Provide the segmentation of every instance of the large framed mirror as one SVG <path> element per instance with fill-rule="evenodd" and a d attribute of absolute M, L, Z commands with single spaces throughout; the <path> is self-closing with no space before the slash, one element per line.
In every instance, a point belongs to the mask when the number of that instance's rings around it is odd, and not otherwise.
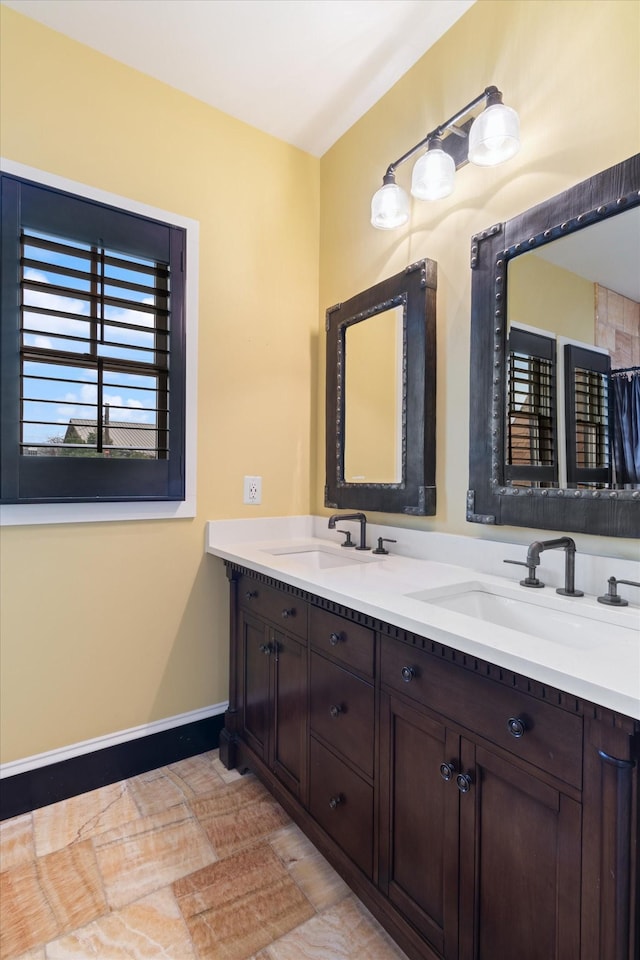
<path fill-rule="evenodd" d="M 470 455 L 467 521 L 504 524 L 623 537 L 640 537 L 640 153 L 508 221 L 494 225 L 471 239 L 472 285 Z"/>
<path fill-rule="evenodd" d="M 402 272 L 326 310 L 327 357 L 326 362 L 326 469 L 325 506 L 339 509 L 354 508 L 389 513 L 433 515 L 436 509 L 435 473 L 436 327 L 436 263 L 423 259 Z"/>

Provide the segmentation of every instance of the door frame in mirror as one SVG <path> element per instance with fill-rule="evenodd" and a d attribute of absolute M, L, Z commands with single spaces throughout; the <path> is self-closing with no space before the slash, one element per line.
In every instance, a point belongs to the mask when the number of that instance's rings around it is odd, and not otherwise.
<path fill-rule="evenodd" d="M 504 223 L 497 224 L 474 236 L 471 245 L 472 299 L 471 310 L 469 484 L 466 519 L 470 522 L 501 524 L 620 537 L 640 537 L 640 491 L 513 487 L 504 484 L 505 375 L 507 320 L 507 267 L 510 259 L 555 239 L 569 234 L 640 204 L 640 153 L 602 172 Z"/>
<path fill-rule="evenodd" d="M 326 310 L 326 465 L 325 506 L 338 509 L 355 508 L 386 513 L 401 513 L 415 515 L 434 515 L 436 511 L 435 467 L 436 381 L 436 300 L 437 266 L 434 261 L 424 259 L 408 266 L 404 271 L 375 285 L 344 302 Z M 397 306 L 403 306 L 404 319 L 402 371 L 402 476 L 398 483 L 352 483 L 344 480 L 345 428 L 345 335 L 349 326 Z"/>

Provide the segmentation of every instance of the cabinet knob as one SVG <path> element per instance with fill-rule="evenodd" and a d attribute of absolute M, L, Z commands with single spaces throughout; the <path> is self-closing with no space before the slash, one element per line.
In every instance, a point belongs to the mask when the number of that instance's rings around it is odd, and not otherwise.
<path fill-rule="evenodd" d="M 333 810 L 337 809 L 339 805 L 344 802 L 344 798 L 342 794 L 338 794 L 329 800 L 329 807 Z"/>
<path fill-rule="evenodd" d="M 332 646 L 336 646 L 339 642 L 340 643 L 342 638 L 340 634 L 334 632 L 329 635 L 329 641 Z"/>
<path fill-rule="evenodd" d="M 401 677 L 404 682 L 409 683 L 416 675 L 416 671 L 414 667 L 408 666 L 403 666 L 401 670 Z"/>
<path fill-rule="evenodd" d="M 456 770 L 455 765 L 456 764 L 444 762 L 440 764 L 439 769 L 440 774 L 443 780 L 450 781 L 454 775 Z"/>
<path fill-rule="evenodd" d="M 260 644 L 259 648 L 260 652 L 266 655 L 270 655 L 272 651 L 271 652 L 271 648 L 270 644 L 268 644 L 262 643 L 264 644 Z"/>
<path fill-rule="evenodd" d="M 524 734 L 526 730 L 526 726 L 524 721 L 520 718 L 512 717 L 507 720 L 507 728 L 510 735 L 517 739 L 521 738 Z"/>
<path fill-rule="evenodd" d="M 456 778 L 456 784 L 459 790 L 462 794 L 469 792 L 471 788 L 472 782 L 470 775 L 466 774 L 458 774 Z"/>
<path fill-rule="evenodd" d="M 245 593 L 245 599 L 247 600 L 251 600 L 256 598 L 258 594 L 256 590 L 250 590 Z"/>
<path fill-rule="evenodd" d="M 289 618 L 294 617 L 296 612 L 294 608 L 284 608 L 282 611 L 282 617 L 285 619 Z"/>
<path fill-rule="evenodd" d="M 341 706 L 337 705 L 331 705 L 329 709 L 330 716 L 333 718 L 337 718 L 343 711 Z"/>

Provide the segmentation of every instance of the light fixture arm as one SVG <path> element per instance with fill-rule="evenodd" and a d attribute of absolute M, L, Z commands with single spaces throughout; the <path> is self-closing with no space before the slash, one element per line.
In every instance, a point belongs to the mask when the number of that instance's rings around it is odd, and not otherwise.
<path fill-rule="evenodd" d="M 394 176 L 396 169 L 435 139 L 442 139 L 444 134 L 448 131 L 466 140 L 468 135 L 467 131 L 461 130 L 457 125 L 463 118 L 468 116 L 478 106 L 485 100 L 487 106 L 502 102 L 502 94 L 496 86 L 488 86 L 484 91 L 451 117 L 429 133 L 419 142 L 404 154 L 388 166 L 383 182 L 391 182 L 390 178 Z M 462 160 L 456 159 L 456 167 L 461 166 L 467 161 L 466 152 Z"/>

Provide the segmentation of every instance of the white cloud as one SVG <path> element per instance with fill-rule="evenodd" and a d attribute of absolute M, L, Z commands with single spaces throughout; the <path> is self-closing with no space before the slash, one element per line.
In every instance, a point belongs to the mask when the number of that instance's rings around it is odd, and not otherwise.
<path fill-rule="evenodd" d="M 77 314 L 79 316 L 89 316 L 89 304 L 87 300 L 71 298 L 50 293 L 43 290 L 31 290 L 24 290 L 25 306 L 34 306 L 48 310 L 54 310 Z M 24 276 L 25 280 L 40 283 L 48 283 L 48 277 L 43 272 L 32 269 L 26 269 Z M 60 325 L 60 329 L 56 329 L 56 332 L 69 332 L 64 328 L 65 323 L 77 324 L 77 321 L 66 318 L 54 318 Z"/>
<path fill-rule="evenodd" d="M 114 395 L 110 395 L 105 392 L 105 402 L 114 408 L 112 416 L 114 420 L 125 420 L 129 422 L 150 423 L 154 422 L 149 412 L 142 409 L 142 403 L 134 399 L 128 399 L 123 401 L 122 397 Z"/>
<path fill-rule="evenodd" d="M 90 317 L 90 305 L 87 299 L 62 296 L 42 290 L 30 290 L 25 290 L 25 325 L 41 330 L 45 329 L 57 334 L 75 336 L 88 336 L 89 331 L 85 320 Z M 153 313 L 141 310 L 121 309 L 111 306 L 106 306 L 104 319 L 106 324 L 110 321 L 128 324 L 138 329 L 122 329 L 108 325 L 107 338 L 117 344 L 147 347 L 153 350 L 153 345 L 148 336 L 154 329 L 156 320 Z M 51 281 L 43 271 L 27 268 L 24 275 L 25 279 L 31 282 L 44 284 Z M 29 313 L 29 306 L 51 311 L 58 311 L 76 315 L 77 319 L 70 317 L 49 316 Z M 154 297 L 145 297 L 140 304 L 154 307 Z M 43 343 L 37 344 L 52 349 L 52 343 Z M 122 355 L 119 348 L 118 355 Z"/>

